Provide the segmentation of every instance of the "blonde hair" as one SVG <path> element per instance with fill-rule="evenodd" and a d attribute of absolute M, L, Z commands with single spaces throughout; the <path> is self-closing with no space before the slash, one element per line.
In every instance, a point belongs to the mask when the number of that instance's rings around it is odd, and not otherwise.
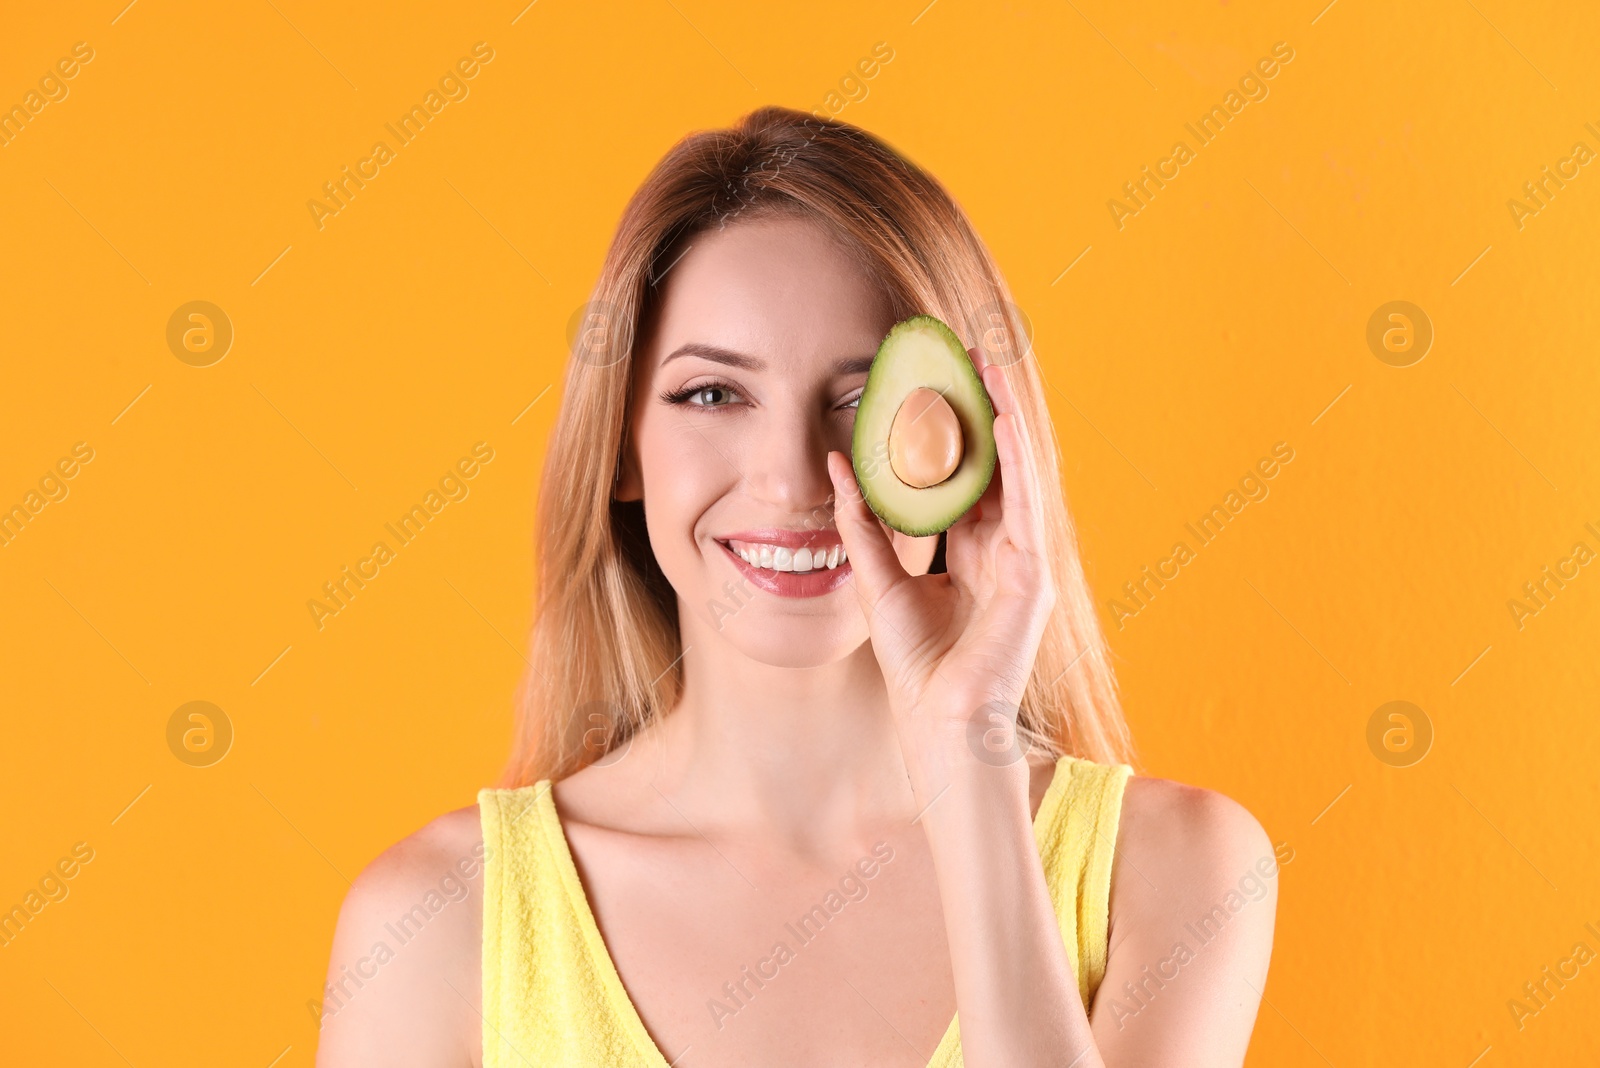
<path fill-rule="evenodd" d="M 1042 487 L 1060 487 L 1058 448 L 1037 367 L 1003 277 L 963 212 L 938 182 L 876 137 L 852 125 L 780 107 L 762 107 L 729 128 L 694 133 L 680 140 L 653 169 L 625 208 L 571 348 L 561 407 L 549 440 L 536 519 L 537 600 L 526 673 L 519 695 L 514 742 L 501 785 L 518 786 L 564 777 L 606 755 L 673 708 L 683 681 L 677 599 L 651 552 L 640 502 L 612 500 L 627 431 L 635 345 L 659 300 L 659 282 L 694 235 L 732 222 L 780 215 L 805 217 L 831 229 L 891 298 L 897 319 L 924 312 L 945 321 L 971 346 L 984 345 L 990 362 L 1002 363 L 1035 443 Z M 1128 762 L 1131 748 L 1104 639 L 1082 568 L 1064 495 L 1045 492 L 1042 507 L 1058 597 L 1041 642 L 1016 722 L 1020 740 L 1055 757 L 1070 754 L 1101 762 Z"/>

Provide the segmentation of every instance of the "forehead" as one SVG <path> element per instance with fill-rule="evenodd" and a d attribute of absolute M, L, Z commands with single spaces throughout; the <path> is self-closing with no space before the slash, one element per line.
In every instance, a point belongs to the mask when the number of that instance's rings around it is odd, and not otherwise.
<path fill-rule="evenodd" d="M 682 343 L 699 342 L 750 354 L 780 366 L 796 367 L 860 352 L 872 353 L 892 322 L 892 300 L 855 257 L 823 224 L 801 218 L 771 218 L 736 222 L 694 235 L 667 272 L 648 351 L 649 366 L 655 368 Z"/>

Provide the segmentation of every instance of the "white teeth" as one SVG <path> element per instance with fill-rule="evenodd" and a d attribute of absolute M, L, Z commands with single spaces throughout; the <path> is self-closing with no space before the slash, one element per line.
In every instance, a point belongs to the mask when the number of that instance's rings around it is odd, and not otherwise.
<path fill-rule="evenodd" d="M 751 543 L 736 547 L 729 542 L 729 547 L 742 559 L 753 566 L 774 570 L 801 573 L 824 569 L 833 569 L 846 562 L 848 558 L 842 544 L 835 544 L 825 550 L 820 547 L 803 547 L 796 549 L 768 544 L 758 545 Z"/>

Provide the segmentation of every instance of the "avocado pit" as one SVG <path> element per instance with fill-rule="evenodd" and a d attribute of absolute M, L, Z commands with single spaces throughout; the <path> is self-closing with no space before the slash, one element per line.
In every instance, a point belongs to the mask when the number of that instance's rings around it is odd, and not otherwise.
<path fill-rule="evenodd" d="M 898 481 L 913 488 L 926 488 L 944 482 L 959 466 L 964 452 L 960 423 L 953 408 L 937 390 L 920 387 L 909 392 L 895 414 L 888 436 L 890 466 Z"/>

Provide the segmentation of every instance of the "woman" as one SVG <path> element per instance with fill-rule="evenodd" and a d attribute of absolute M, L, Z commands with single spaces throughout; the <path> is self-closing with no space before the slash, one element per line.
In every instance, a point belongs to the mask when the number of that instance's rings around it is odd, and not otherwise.
<path fill-rule="evenodd" d="M 1234 1065 L 1242 1063 L 1268 965 L 1276 897 L 1272 845 L 1245 809 L 1209 791 L 1131 775 L 1125 726 L 1060 488 L 1054 437 L 1032 355 L 1004 342 L 1021 336 L 1002 276 L 961 211 L 935 180 L 857 127 L 766 107 L 729 129 L 689 136 L 663 159 L 626 207 L 569 364 L 562 409 L 549 445 L 538 518 L 539 596 L 524 699 L 506 783 L 391 847 L 359 876 L 340 913 L 322 1015 L 319 1065 L 939 1065 Z M 917 539 L 889 530 L 865 506 L 848 460 L 855 407 L 878 343 L 895 322 L 924 312 L 960 331 L 994 405 L 998 467 L 983 498 L 942 535 Z"/>

